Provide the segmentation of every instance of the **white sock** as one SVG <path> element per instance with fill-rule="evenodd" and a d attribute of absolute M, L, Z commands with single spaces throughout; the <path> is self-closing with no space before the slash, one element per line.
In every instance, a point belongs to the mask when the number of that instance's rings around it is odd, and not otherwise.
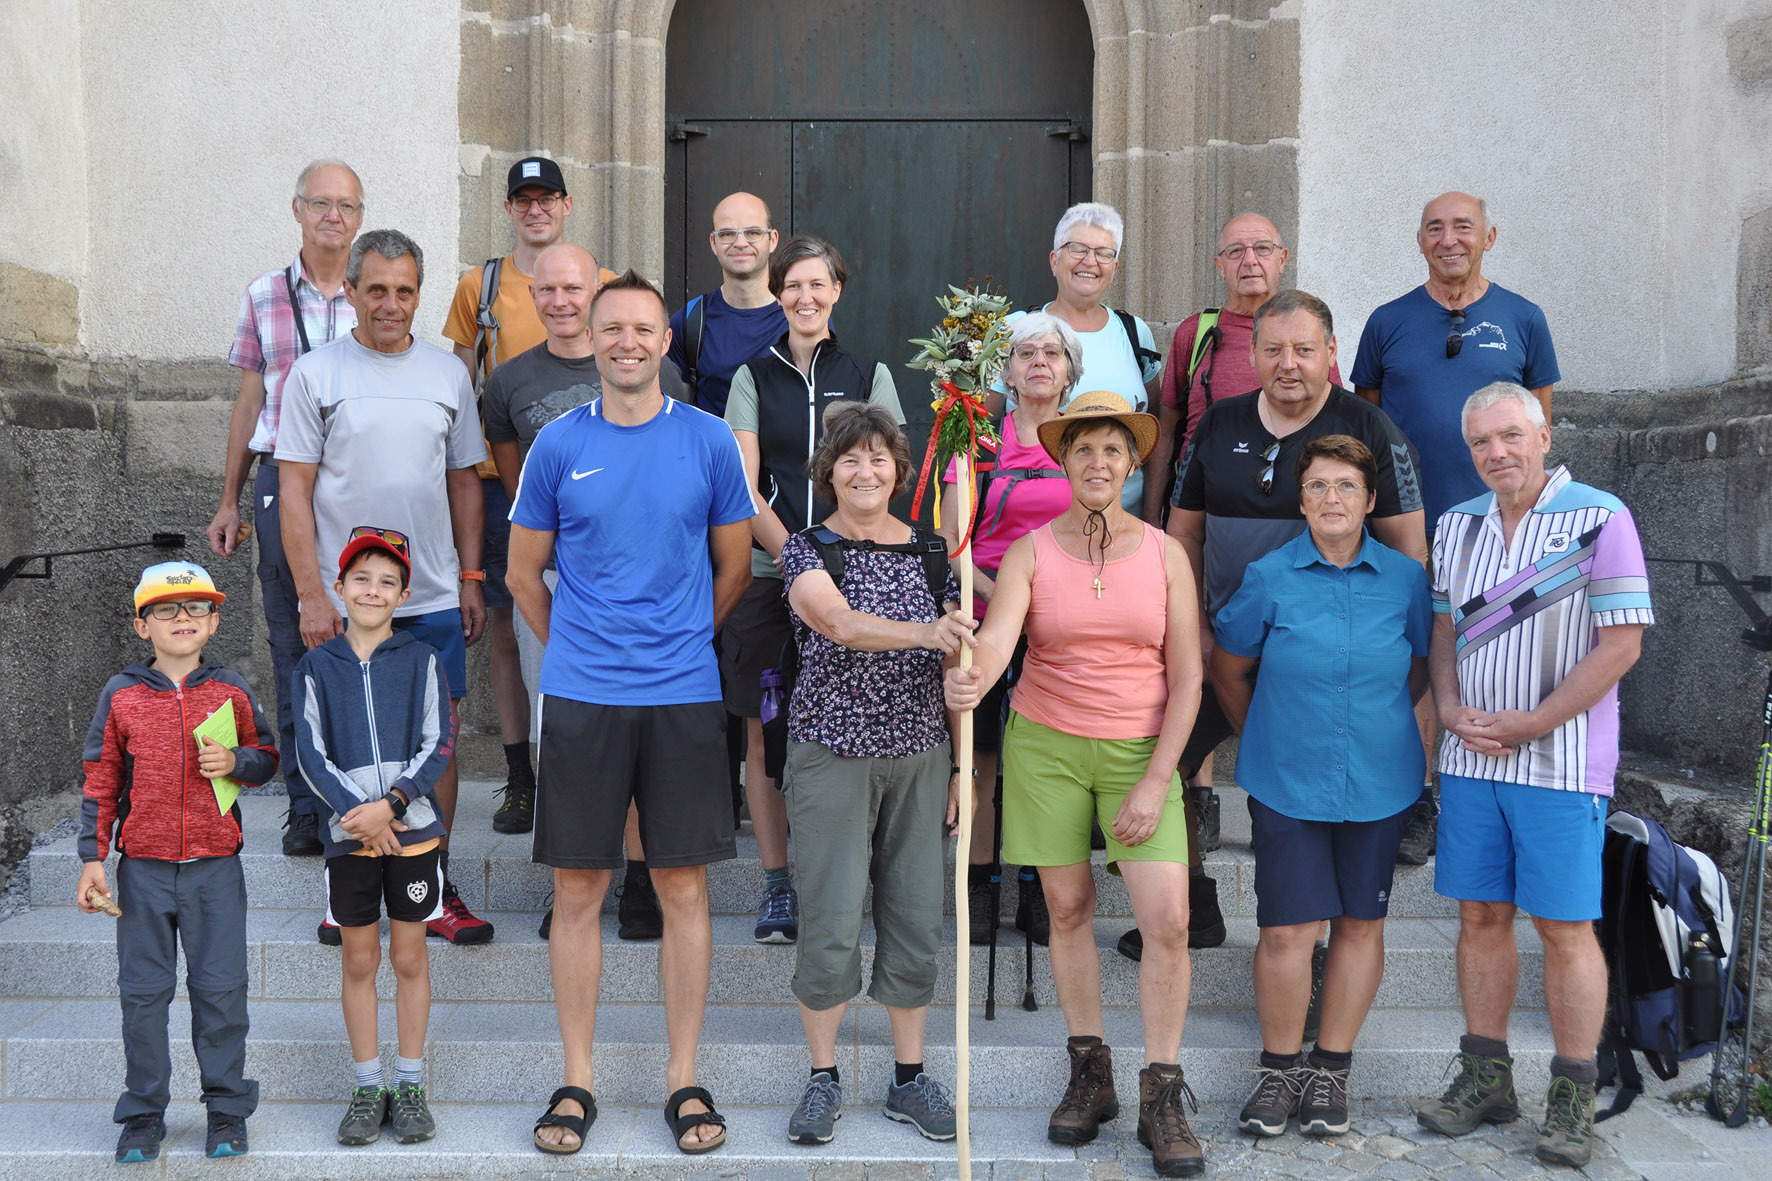
<path fill-rule="evenodd" d="M 423 1064 L 423 1057 L 410 1059 L 397 1056 L 396 1061 L 396 1084 L 422 1084 Z"/>
<path fill-rule="evenodd" d="M 379 1056 L 365 1062 L 354 1062 L 357 1088 L 380 1088 L 386 1085 L 381 1061 Z"/>

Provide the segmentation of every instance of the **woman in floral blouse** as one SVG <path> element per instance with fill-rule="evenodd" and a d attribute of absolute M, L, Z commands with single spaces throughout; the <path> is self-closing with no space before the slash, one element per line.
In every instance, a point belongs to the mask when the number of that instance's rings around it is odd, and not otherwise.
<path fill-rule="evenodd" d="M 911 473 L 908 444 L 889 410 L 845 400 L 825 411 L 823 438 L 806 467 L 816 494 L 837 509 L 819 528 L 788 536 L 779 558 L 801 663 L 788 714 L 788 751 L 783 783 L 801 882 L 801 926 L 793 984 L 811 1053 L 811 1078 L 787 1128 L 790 1140 L 813 1145 L 831 1139 L 842 1099 L 835 1041 L 847 1002 L 860 992 L 864 895 L 871 881 L 875 947 L 869 994 L 888 1009 L 895 1050 L 895 1079 L 888 1089 L 883 1113 L 936 1140 L 955 1137 L 955 1114 L 946 1090 L 923 1072 L 924 1028 L 943 938 L 944 828 L 956 815 L 949 726 L 942 702 L 942 664 L 972 638 L 958 607 L 959 590 L 941 557 L 927 563 L 915 544 L 932 540 L 889 514 L 889 502 L 906 487 Z M 940 603 L 932 592 L 930 569 L 941 579 Z"/>

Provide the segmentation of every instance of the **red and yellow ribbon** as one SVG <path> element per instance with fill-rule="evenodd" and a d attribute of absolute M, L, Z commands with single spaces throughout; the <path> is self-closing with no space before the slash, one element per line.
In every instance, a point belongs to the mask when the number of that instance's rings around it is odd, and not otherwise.
<path fill-rule="evenodd" d="M 931 471 L 962 451 L 968 458 L 974 472 L 991 468 L 991 463 L 978 463 L 976 459 L 980 439 L 993 444 L 998 439 L 988 411 L 979 399 L 944 379 L 938 385 L 946 394 L 937 407 L 910 512 L 913 519 L 919 516 L 925 492 L 931 489 Z M 958 557 L 967 547 L 978 510 L 976 503 L 971 506 L 971 516 L 960 524 L 958 544 L 951 557 Z M 939 527 L 940 480 L 938 476 L 933 483 L 935 524 Z"/>

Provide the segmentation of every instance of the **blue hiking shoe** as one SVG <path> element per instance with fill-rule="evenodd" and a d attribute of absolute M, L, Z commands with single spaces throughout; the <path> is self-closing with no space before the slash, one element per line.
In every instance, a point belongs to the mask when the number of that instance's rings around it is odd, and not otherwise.
<path fill-rule="evenodd" d="M 788 1124 L 788 1139 L 794 1143 L 809 1145 L 828 1143 L 834 1137 L 834 1124 L 841 1115 L 841 1087 L 828 1073 L 821 1071 L 812 1076 L 799 1103 L 792 1114 Z"/>
<path fill-rule="evenodd" d="M 124 1121 L 115 1152 L 115 1161 L 119 1163 L 141 1163 L 155 1161 L 160 1153 L 160 1147 L 166 1136 L 166 1127 L 162 1115 L 135 1115 Z"/>
<path fill-rule="evenodd" d="M 210 1159 L 243 1155 L 248 1152 L 248 1139 L 245 1117 L 211 1111 L 207 1116 L 206 1157 Z"/>
<path fill-rule="evenodd" d="M 888 1095 L 882 1113 L 889 1119 L 912 1124 L 926 1138 L 939 1141 L 954 1140 L 957 1133 L 956 1111 L 943 1086 L 920 1072 L 911 1082 L 903 1085 L 889 1084 Z"/>
<path fill-rule="evenodd" d="M 754 934 L 755 940 L 760 943 L 791 944 L 797 940 L 798 900 L 796 891 L 790 886 L 777 886 L 766 891 L 761 899 Z"/>

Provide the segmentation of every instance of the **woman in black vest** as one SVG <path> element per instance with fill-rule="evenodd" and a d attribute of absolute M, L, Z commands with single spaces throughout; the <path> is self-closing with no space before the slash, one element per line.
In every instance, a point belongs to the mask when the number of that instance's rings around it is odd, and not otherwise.
<path fill-rule="evenodd" d="M 784 801 L 765 771 L 761 720 L 760 674 L 775 665 L 792 634 L 777 559 L 789 534 L 815 525 L 813 487 L 805 466 L 822 436 L 825 407 L 840 399 L 882 405 L 900 425 L 905 420 L 888 367 L 842 349 L 829 326 L 849 272 L 835 248 L 818 238 L 796 236 L 783 243 L 769 258 L 769 287 L 786 313 L 789 329 L 771 348 L 735 371 L 724 418 L 733 430 L 758 501 L 758 514 L 753 520 L 753 582 L 727 621 L 720 637 L 722 678 L 727 712 L 747 720 L 746 792 L 765 877 L 754 935 L 758 942 L 791 943 L 798 938 L 798 903 L 787 865 L 787 828 Z"/>

